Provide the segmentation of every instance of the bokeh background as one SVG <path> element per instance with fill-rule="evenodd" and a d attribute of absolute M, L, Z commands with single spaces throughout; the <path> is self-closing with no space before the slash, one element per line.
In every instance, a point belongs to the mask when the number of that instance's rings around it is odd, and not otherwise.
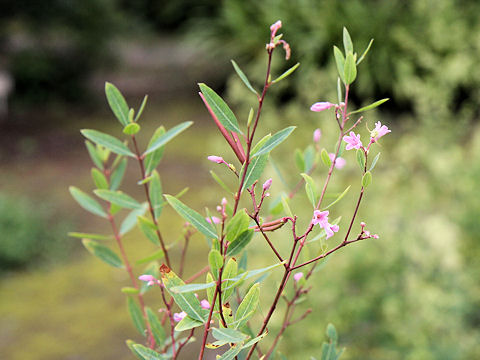
<path fill-rule="evenodd" d="M 283 31 L 292 48 L 292 59 L 286 63 L 279 54 L 273 61 L 276 74 L 300 61 L 300 69 L 274 89 L 266 102 L 261 132 L 274 132 L 291 123 L 299 127 L 283 148 L 273 153 L 291 187 L 299 180 L 293 175 L 294 149 L 309 146 L 313 129 L 320 127 L 324 133 L 320 145 L 333 149 L 335 124 L 329 114 L 314 114 L 308 110 L 313 101 L 336 101 L 336 72 L 332 51 L 333 44 L 341 45 L 342 26 L 348 27 L 358 53 L 375 37 L 373 48 L 361 67 L 352 91 L 352 103 L 358 107 L 387 96 L 392 99 L 378 110 L 367 114 L 369 126 L 379 119 L 394 131 L 381 141 L 381 157 L 360 216 L 381 239 L 356 244 L 331 257 L 311 281 L 314 289 L 300 308 L 314 308 L 314 314 L 288 331 L 278 350 L 293 360 L 318 355 L 327 322 L 335 323 L 345 350 L 344 359 L 480 359 L 480 135 L 479 120 L 480 98 L 480 3 L 475 0 L 353 0 L 347 1 L 293 0 L 162 0 L 113 0 L 51 1 L 3 0 L 0 10 L 0 282 L 0 359 L 132 359 L 123 340 L 137 337 L 126 312 L 125 300 L 119 289 L 129 283 L 124 273 L 110 268 L 88 255 L 77 239 L 67 238 L 67 231 L 108 232 L 108 225 L 78 207 L 67 191 L 69 184 L 91 191 L 90 163 L 79 128 L 92 128 L 120 135 L 122 131 L 109 111 L 103 93 L 104 80 L 111 81 L 121 89 L 130 105 L 137 108 L 146 92 L 151 96 L 142 121 L 143 143 L 155 128 L 193 119 L 195 126 L 169 145 L 159 170 L 167 193 L 174 193 L 189 185 L 184 201 L 200 210 L 203 203 L 214 207 L 221 191 L 207 173 L 213 166 L 204 159 L 213 153 L 234 160 L 225 149 L 197 95 L 196 82 L 205 82 L 223 94 L 242 120 L 256 101 L 233 73 L 229 60 L 235 58 L 254 83 L 260 86 L 265 69 L 265 45 L 269 35 L 268 26 L 280 18 L 284 23 Z M 359 184 L 354 154 L 345 154 L 348 166 L 339 172 L 333 190 L 341 191 L 347 183 Z M 182 223 L 173 212 L 166 211 L 161 220 L 169 239 L 175 239 Z M 133 259 L 151 251 L 138 232 L 126 238 Z M 131 163 L 124 186 L 130 193 L 140 194 L 135 183 L 138 169 Z M 207 250 L 199 237 L 188 260 L 194 273 L 199 256 Z M 334 209 L 337 214 L 352 212 L 355 190 Z M 271 262 L 268 251 L 259 245 L 250 257 L 259 264 Z M 307 218 L 312 215 L 305 199 L 294 200 L 290 207 Z M 288 191 L 271 167 L 264 175 L 274 177 L 272 192 Z M 275 274 L 265 281 L 265 294 L 275 287 Z M 325 174 L 325 168 L 314 173 L 318 182 Z M 183 358 L 195 358 L 193 345 Z M 280 326 L 280 316 L 273 319 L 271 329 Z M 277 242 L 288 241 L 280 232 Z"/>

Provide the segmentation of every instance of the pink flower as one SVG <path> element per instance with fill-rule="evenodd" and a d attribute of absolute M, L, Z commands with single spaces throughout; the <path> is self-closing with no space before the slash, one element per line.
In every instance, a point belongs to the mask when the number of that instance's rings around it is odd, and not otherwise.
<path fill-rule="evenodd" d="M 263 190 L 266 191 L 269 189 L 272 183 L 272 179 L 271 178 L 266 181 L 265 182 L 263 185 Z"/>
<path fill-rule="evenodd" d="M 311 111 L 318 112 L 323 111 L 335 106 L 336 105 L 329 102 L 318 102 L 314 104 L 313 104 L 310 109 Z"/>
<path fill-rule="evenodd" d="M 217 217 L 213 216 L 210 218 L 211 217 L 207 217 L 205 218 L 207 222 L 211 224 L 213 220 L 214 225 L 215 224 L 218 224 L 222 221 Z"/>
<path fill-rule="evenodd" d="M 328 210 L 326 211 L 315 210 L 314 213 L 313 220 L 312 218 L 312 223 L 313 225 L 320 224 L 321 227 L 323 227 L 323 224 L 327 224 L 328 222 L 328 218 L 329 212 Z"/>
<path fill-rule="evenodd" d="M 226 163 L 223 158 L 218 156 L 215 156 L 211 155 L 213 156 L 208 156 L 207 159 L 213 162 L 216 162 L 218 164 Z"/>
<path fill-rule="evenodd" d="M 345 135 L 343 138 L 343 140 L 347 143 L 346 148 L 346 150 L 357 149 L 358 149 L 363 146 L 362 142 L 360 140 L 360 135 L 356 135 L 352 130 L 350 133 L 350 136 Z"/>
<path fill-rule="evenodd" d="M 148 286 L 154 285 L 155 283 L 159 283 L 159 281 L 153 276 L 148 274 L 144 274 L 144 275 L 139 276 L 139 280 L 143 281 L 148 282 Z"/>
<path fill-rule="evenodd" d="M 374 142 L 376 141 L 383 136 L 391 132 L 386 125 L 382 125 L 380 121 L 376 123 L 375 124 L 375 130 L 374 128 L 371 132 L 371 141 Z"/>
<path fill-rule="evenodd" d="M 338 232 L 339 230 L 339 226 L 337 225 L 332 225 L 328 223 L 323 227 L 326 233 L 326 239 L 327 239 L 333 236 L 335 232 Z"/>
<path fill-rule="evenodd" d="M 208 301 L 208 300 L 205 299 L 200 302 L 202 308 L 205 309 L 210 309 L 210 305 Z"/>
<path fill-rule="evenodd" d="M 294 275 L 294 280 L 297 282 L 304 276 L 303 273 L 304 272 L 299 272 Z"/>
<path fill-rule="evenodd" d="M 313 140 L 316 144 L 317 143 L 320 141 L 321 135 L 321 130 L 317 128 L 314 132 L 313 135 Z"/>
<path fill-rule="evenodd" d="M 282 27 L 282 22 L 279 20 L 270 26 L 271 34 L 271 38 L 273 39 L 276 35 L 277 31 Z"/>
<path fill-rule="evenodd" d="M 175 322 L 179 322 L 187 316 L 187 314 L 183 311 L 179 313 L 174 313 L 173 318 L 173 319 Z"/>
<path fill-rule="evenodd" d="M 335 166 L 337 169 L 341 169 L 346 165 L 346 161 L 345 159 L 341 157 L 337 157 L 336 161 L 335 162 Z M 330 152 L 329 157 L 332 160 L 330 161 L 334 161 L 335 157 L 335 154 Z"/>

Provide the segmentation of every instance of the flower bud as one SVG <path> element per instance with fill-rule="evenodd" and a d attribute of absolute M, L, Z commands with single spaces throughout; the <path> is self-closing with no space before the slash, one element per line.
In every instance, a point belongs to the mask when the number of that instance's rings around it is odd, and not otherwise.
<path fill-rule="evenodd" d="M 211 155 L 213 156 L 208 156 L 207 159 L 213 162 L 215 162 L 219 164 L 223 163 L 225 162 L 223 158 L 218 156 L 215 156 Z"/>
<path fill-rule="evenodd" d="M 314 104 L 313 104 L 310 109 L 311 111 L 318 112 L 323 111 L 335 106 L 336 105 L 329 102 L 318 102 Z"/>
<path fill-rule="evenodd" d="M 314 132 L 313 135 L 313 140 L 316 144 L 317 143 L 320 141 L 321 135 L 321 130 L 317 128 Z"/>
<path fill-rule="evenodd" d="M 266 191 L 269 189 L 272 183 L 272 179 L 271 178 L 266 181 L 265 182 L 263 185 L 263 190 Z"/>

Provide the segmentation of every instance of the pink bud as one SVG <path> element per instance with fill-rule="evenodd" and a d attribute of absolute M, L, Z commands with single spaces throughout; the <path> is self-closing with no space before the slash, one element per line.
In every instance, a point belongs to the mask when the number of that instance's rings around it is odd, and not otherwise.
<path fill-rule="evenodd" d="M 272 179 L 271 178 L 266 181 L 265 182 L 263 185 L 263 190 L 265 191 L 269 189 L 272 183 Z"/>
<path fill-rule="evenodd" d="M 310 109 L 311 111 L 318 112 L 323 111 L 335 106 L 336 105 L 329 102 L 318 102 L 314 104 L 313 104 Z"/>
<path fill-rule="evenodd" d="M 317 143 L 320 141 L 321 135 L 321 130 L 317 128 L 314 132 L 313 135 L 313 140 L 316 144 Z"/>
<path fill-rule="evenodd" d="M 276 32 L 282 27 L 282 23 L 279 19 L 278 21 L 271 25 L 270 28 L 271 32 L 271 36 L 273 39 L 276 35 Z"/>
<path fill-rule="evenodd" d="M 205 309 L 210 309 L 210 305 L 208 301 L 209 300 L 205 300 L 205 299 L 200 302 L 202 308 Z"/>
<path fill-rule="evenodd" d="M 294 280 L 297 282 L 304 276 L 303 273 L 304 272 L 299 272 L 294 275 Z"/>
<path fill-rule="evenodd" d="M 139 280 L 147 282 L 155 281 L 156 279 L 155 277 L 151 275 L 146 274 L 144 275 L 139 276 Z"/>
<path fill-rule="evenodd" d="M 219 224 L 221 222 L 219 218 L 214 216 L 210 217 L 212 218 L 208 217 L 205 218 L 207 222 L 211 224 L 213 220 L 214 225 L 215 224 Z"/>
<path fill-rule="evenodd" d="M 360 225 L 363 229 L 366 225 L 366 223 L 365 222 L 361 222 Z"/>
<path fill-rule="evenodd" d="M 374 234 L 372 237 L 375 239 L 379 239 L 379 235 L 378 234 Z"/>
<path fill-rule="evenodd" d="M 218 156 L 208 156 L 207 159 L 213 162 L 215 162 L 219 164 L 220 164 L 225 162 L 223 158 Z"/>
<path fill-rule="evenodd" d="M 224 196 L 224 198 L 222 198 L 221 204 L 224 206 L 228 205 L 227 204 L 227 200 Z"/>

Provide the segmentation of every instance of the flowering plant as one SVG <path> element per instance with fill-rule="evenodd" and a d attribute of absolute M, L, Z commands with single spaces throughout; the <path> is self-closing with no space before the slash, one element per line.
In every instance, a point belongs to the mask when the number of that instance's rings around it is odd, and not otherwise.
<path fill-rule="evenodd" d="M 251 109 L 246 124 L 241 125 L 231 109 L 217 93 L 205 84 L 199 84 L 199 94 L 221 134 L 237 159 L 239 169 L 216 154 L 207 159 L 222 167 L 236 179 L 237 187 L 233 192 L 212 170 L 213 177 L 225 190 L 225 197 L 218 199 L 215 216 L 208 212 L 202 215 L 179 200 L 183 192 L 174 196 L 163 193 L 159 174 L 156 169 L 161 160 L 167 143 L 193 124 L 186 121 L 168 130 L 161 126 L 155 131 L 145 150 L 141 151 L 135 135 L 141 130 L 138 122 L 147 100 L 146 96 L 137 112 L 129 106 L 119 90 L 109 82 L 105 85 L 107 100 L 131 145 L 112 136 L 95 130 L 82 130 L 88 151 L 95 165 L 92 176 L 96 188 L 93 192 L 104 204 L 74 186 L 70 188 L 71 194 L 82 207 L 109 222 L 120 254 L 100 242 L 109 236 L 84 233 L 70 233 L 75 237 L 80 237 L 88 251 L 109 265 L 127 270 L 132 286 L 123 288 L 131 317 L 136 328 L 146 338 L 143 344 L 127 341 L 129 348 L 139 359 L 177 359 L 183 348 L 194 340 L 195 332 L 199 338 L 198 360 L 204 359 L 206 351 L 216 351 L 218 359 L 251 359 L 253 355 L 269 360 L 286 328 L 309 316 L 311 309 L 295 318 L 295 304 L 311 290 L 307 284 L 319 262 L 331 254 L 352 243 L 379 236 L 370 233 L 362 221 L 356 236 L 352 234 L 359 207 L 366 189 L 372 181 L 372 171 L 379 157 L 378 153 L 370 163 L 371 147 L 390 130 L 378 121 L 371 132 L 368 145 L 364 146 L 354 130 L 363 120 L 363 116 L 353 120 L 353 115 L 375 108 L 388 99 L 384 99 L 354 111 L 348 111 L 350 86 L 355 81 L 358 65 L 362 62 L 370 47 L 358 59 L 347 29 L 343 32 L 344 52 L 334 46 L 334 53 L 339 74 L 337 104 L 323 101 L 312 105 L 311 110 L 316 112 L 333 110 L 333 116 L 338 125 L 339 137 L 333 153 L 319 147 L 322 132 L 318 128 L 312 133 L 318 157 L 309 150 L 295 155 L 302 171 L 301 179 L 288 196 L 280 196 L 280 208 L 264 206 L 274 184 L 272 179 L 260 181 L 271 152 L 291 135 L 295 128 L 291 126 L 255 141 L 263 105 L 270 88 L 290 75 L 299 67 L 298 63 L 272 81 L 271 59 L 278 46 L 283 47 L 288 61 L 291 53 L 290 46 L 278 32 L 282 25 L 280 20 L 270 27 L 270 39 L 266 47 L 268 59 L 263 91 L 258 92 L 238 65 L 232 61 L 235 71 L 246 86 L 256 97 L 258 105 L 256 110 Z M 359 195 L 341 240 L 331 247 L 325 240 L 338 237 L 343 230 L 338 218 L 331 220 L 334 205 L 344 197 L 350 186 L 327 205 L 323 204 L 334 170 L 345 166 L 343 151 L 354 150 L 362 173 Z M 168 203 L 186 222 L 182 231 L 184 240 L 178 262 L 172 258 L 171 247 L 162 234 L 158 220 Z M 209 250 L 205 266 L 188 279 L 183 279 L 189 240 L 195 232 L 206 238 Z M 123 236 L 136 226 L 159 249 L 133 265 L 123 245 Z M 138 185 L 143 187 L 145 195 L 143 203 L 118 189 L 124 175 L 128 157 L 137 160 L 140 171 Z M 304 228 L 288 206 L 288 199 L 294 197 L 304 183 L 307 198 L 313 208 L 313 216 Z M 274 257 L 266 268 L 250 269 L 246 262 L 251 241 L 265 241 Z M 265 316 L 258 314 L 259 304 L 263 301 L 261 286 L 266 273 L 282 271 L 282 276 L 272 301 Z M 322 344 L 321 359 L 338 359 L 342 352 L 336 349 L 337 335 L 332 324 L 327 327 L 328 342 Z M 286 301 L 282 326 L 276 333 L 268 335 L 268 326 L 282 296 Z M 290 252 L 285 253 L 274 244 L 275 231 L 289 223 Z M 328 170 L 321 192 L 317 190 L 313 172 L 323 163 Z M 162 304 L 152 304 L 159 312 L 147 306 L 144 295 L 148 291 L 159 291 Z M 299 256 L 318 239 L 322 244 L 317 254 L 301 262 Z M 118 218 L 123 210 L 130 210 L 118 227 Z M 286 293 L 290 283 L 293 291 L 289 297 Z M 194 282 L 202 276 L 206 281 Z M 148 265 L 138 271 L 138 265 Z M 268 345 L 258 346 L 261 341 Z"/>

